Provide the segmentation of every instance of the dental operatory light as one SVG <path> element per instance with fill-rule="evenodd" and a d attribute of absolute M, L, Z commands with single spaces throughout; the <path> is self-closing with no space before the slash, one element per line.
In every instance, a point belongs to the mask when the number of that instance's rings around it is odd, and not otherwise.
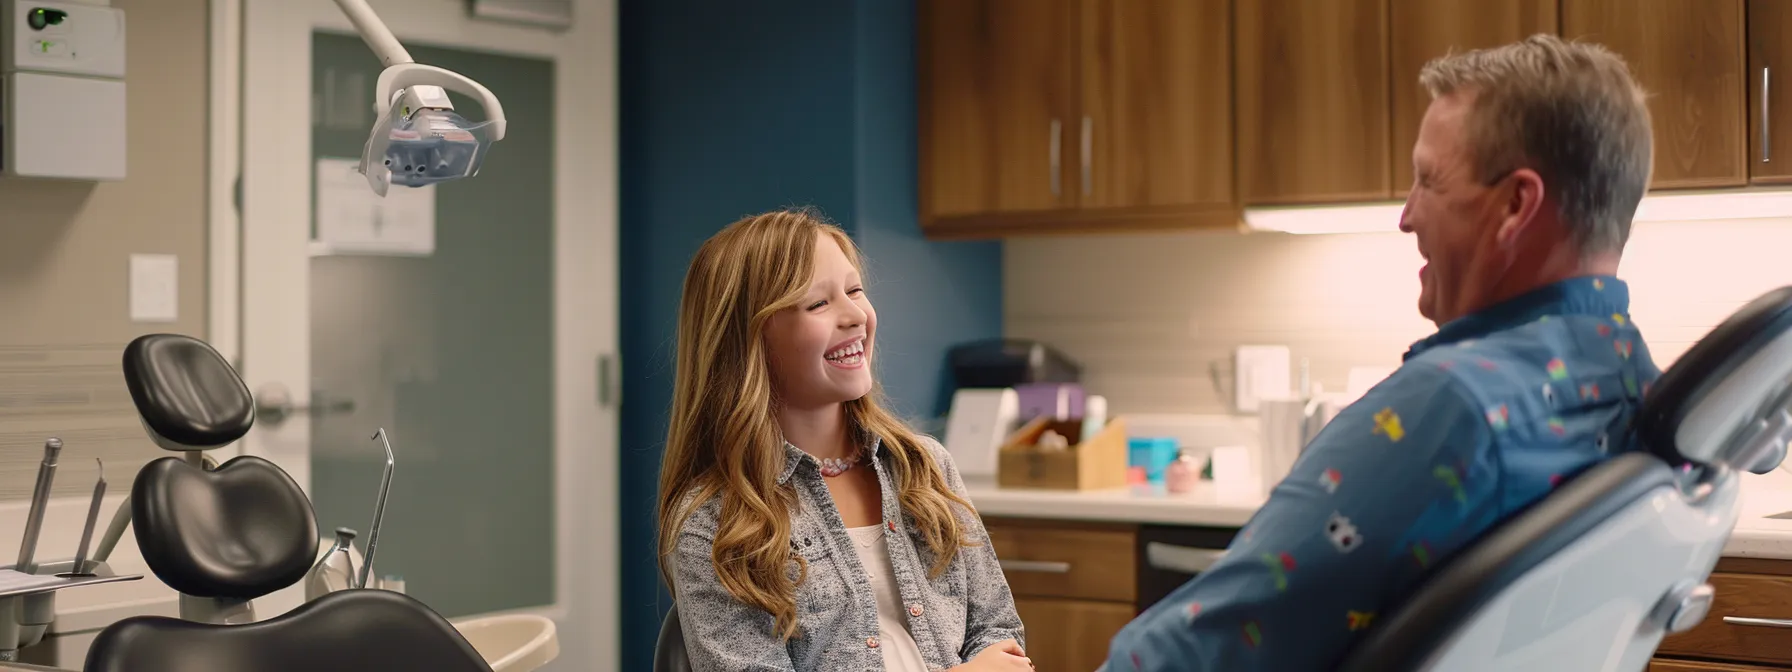
<path fill-rule="evenodd" d="M 464 75 L 435 66 L 417 64 L 365 0 L 335 0 L 384 67 L 377 81 L 374 99 L 376 118 L 358 168 L 378 196 L 385 196 L 390 185 L 417 187 L 476 176 L 491 144 L 504 138 L 506 123 L 500 102 L 489 89 Z M 474 123 L 456 112 L 446 92 L 452 91 L 477 99 L 489 119 Z"/>
<path fill-rule="evenodd" d="M 1666 222 L 1781 218 L 1792 217 L 1792 191 L 1782 190 L 1656 194 L 1647 196 L 1641 200 L 1633 222 Z M 1383 202 L 1351 205 L 1245 208 L 1243 218 L 1249 230 L 1300 234 L 1396 233 L 1404 204 Z"/>

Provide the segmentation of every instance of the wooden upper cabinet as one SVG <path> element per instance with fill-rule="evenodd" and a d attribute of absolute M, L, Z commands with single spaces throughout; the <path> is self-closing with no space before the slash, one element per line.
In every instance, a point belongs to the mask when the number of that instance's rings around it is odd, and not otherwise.
<path fill-rule="evenodd" d="M 1076 0 L 923 0 L 919 3 L 918 68 L 921 101 L 918 126 L 922 220 L 959 216 L 1047 211 L 1076 206 L 1074 159 L 1076 147 L 1078 5 Z"/>
<path fill-rule="evenodd" d="M 1747 0 L 1748 66 L 1744 85 L 1749 88 L 1749 133 L 1745 140 L 1748 147 L 1750 179 L 1755 184 L 1792 184 L 1792 46 L 1785 41 L 1792 38 L 1792 0 Z"/>
<path fill-rule="evenodd" d="M 1557 34 L 1557 0 L 1390 0 L 1392 99 L 1392 185 L 1395 198 L 1405 198 L 1413 181 L 1411 150 L 1416 142 L 1421 121 L 1430 103 L 1430 94 L 1419 84 L 1418 77 L 1424 65 L 1432 59 L 1449 54 L 1509 44 L 1538 33 Z"/>
<path fill-rule="evenodd" d="M 1077 157 L 1079 198 L 1081 209 L 1146 209 L 1191 206 L 1228 206 L 1232 199 L 1233 135 L 1231 89 L 1230 3 L 1226 0 L 1083 0 L 1081 23 L 1081 116 L 1077 131 L 1078 147 L 1065 155 Z"/>
<path fill-rule="evenodd" d="M 1745 140 L 1747 92 L 1743 80 L 1746 66 L 1743 0 L 1561 0 L 1562 36 L 1600 43 L 1622 55 L 1649 96 L 1654 132 L 1654 170 L 1651 188 L 1659 189 L 1743 186 L 1748 180 Z"/>
<path fill-rule="evenodd" d="M 1385 200 L 1391 197 L 1388 0 L 1237 0 L 1235 9 L 1237 149 L 1239 193 L 1245 205 Z"/>

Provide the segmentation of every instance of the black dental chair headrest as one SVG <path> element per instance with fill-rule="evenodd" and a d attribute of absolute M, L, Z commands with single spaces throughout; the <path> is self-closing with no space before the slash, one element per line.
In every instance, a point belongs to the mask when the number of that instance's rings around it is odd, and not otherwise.
<path fill-rule="evenodd" d="M 188 336 L 173 334 L 149 334 L 133 340 L 124 350 L 123 367 L 126 384 L 144 425 L 159 446 L 174 451 L 206 450 L 230 444 L 242 438 L 252 426 L 255 412 L 253 399 L 247 387 L 229 363 L 206 342 Z"/>
<path fill-rule="evenodd" d="M 1736 441 L 1736 432 L 1757 421 L 1764 411 L 1753 401 L 1765 395 L 1785 403 L 1785 393 L 1792 380 L 1792 285 L 1770 291 L 1747 304 L 1698 341 L 1655 381 L 1635 421 L 1639 437 L 1649 450 L 1673 466 L 1716 464 L 1763 473 L 1776 468 L 1784 455 L 1754 456 L 1737 453 L 1749 447 Z"/>

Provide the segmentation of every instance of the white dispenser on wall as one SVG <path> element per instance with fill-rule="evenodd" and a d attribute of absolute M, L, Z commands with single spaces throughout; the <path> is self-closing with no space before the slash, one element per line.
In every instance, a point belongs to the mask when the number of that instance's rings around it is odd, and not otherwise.
<path fill-rule="evenodd" d="M 97 181 L 123 180 L 126 175 L 125 17 L 122 9 L 70 2 L 23 0 L 0 0 L 0 175 Z"/>

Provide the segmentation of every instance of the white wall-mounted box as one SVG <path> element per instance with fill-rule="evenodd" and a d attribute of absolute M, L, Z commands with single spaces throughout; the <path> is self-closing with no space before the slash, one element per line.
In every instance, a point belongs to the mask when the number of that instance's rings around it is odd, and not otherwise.
<path fill-rule="evenodd" d="M 126 176 L 126 149 L 125 18 L 122 9 L 80 3 L 31 0 L 0 0 L 0 175 L 101 181 L 120 180 Z"/>

